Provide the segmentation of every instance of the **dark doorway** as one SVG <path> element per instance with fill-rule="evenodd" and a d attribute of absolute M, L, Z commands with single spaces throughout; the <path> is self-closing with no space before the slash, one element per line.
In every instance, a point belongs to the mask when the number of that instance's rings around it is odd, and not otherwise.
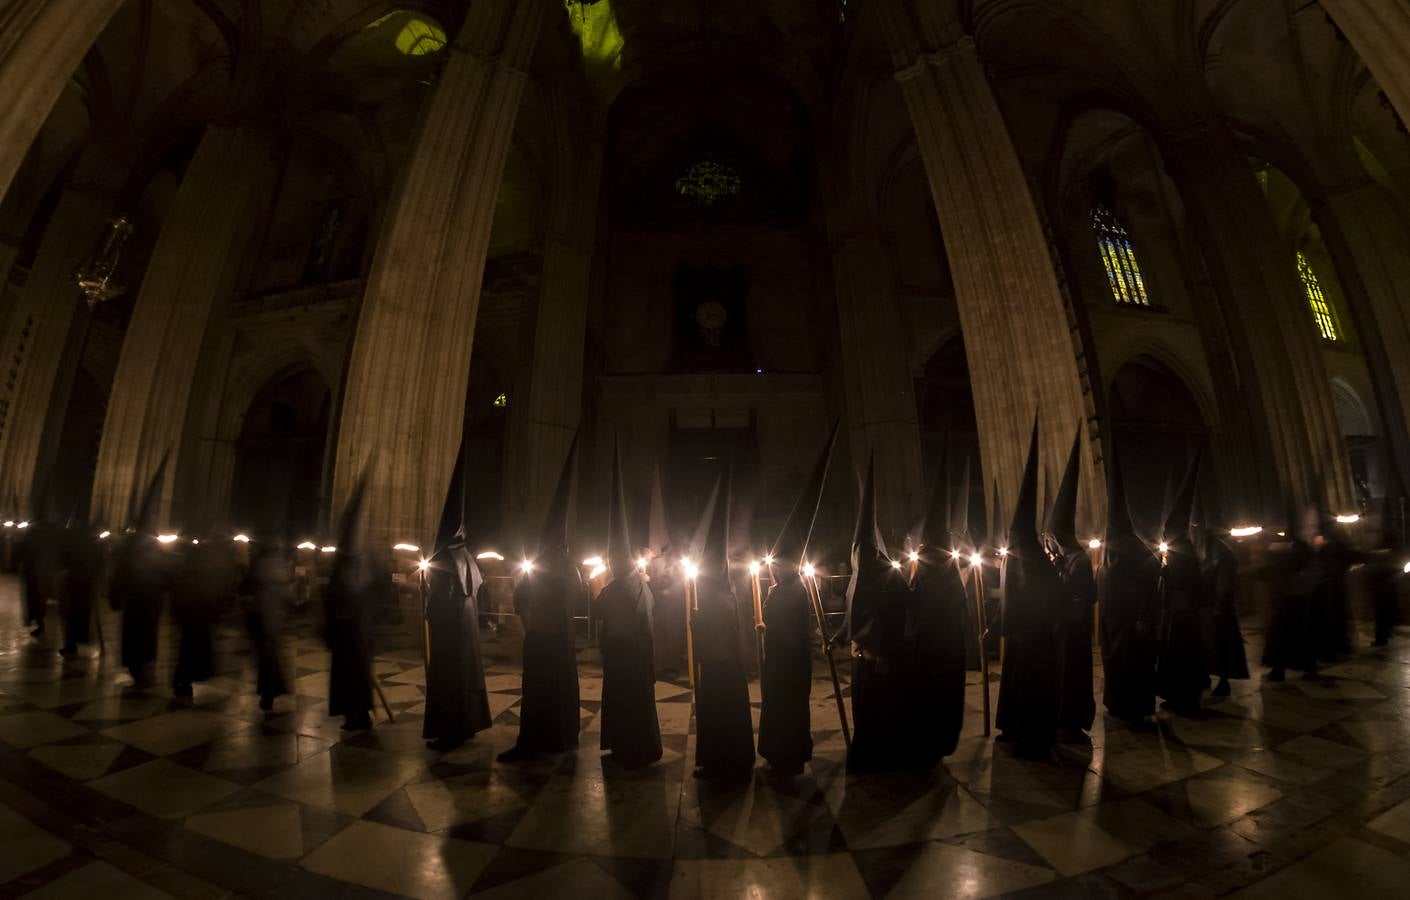
<path fill-rule="evenodd" d="M 1152 540 L 1159 535 L 1168 504 L 1184 475 L 1190 455 L 1206 440 L 1207 428 L 1197 402 L 1182 380 L 1161 363 L 1142 356 L 1122 366 L 1114 379 L 1109 400 L 1113 435 L 1124 478 L 1130 510 L 1137 529 Z"/>
<path fill-rule="evenodd" d="M 314 536 L 318 525 L 324 454 L 329 424 L 330 390 L 320 375 L 310 369 L 303 368 L 276 377 L 261 390 L 249 407 L 236 448 L 236 472 L 231 503 L 232 524 L 264 537 L 300 540 Z"/>
<path fill-rule="evenodd" d="M 951 484 L 958 484 L 967 457 L 973 473 L 969 506 L 971 535 L 982 536 L 986 533 L 985 510 L 986 497 L 981 475 L 977 422 L 963 337 L 957 333 L 942 344 L 927 361 L 923 375 L 916 383 L 915 391 L 927 485 L 932 486 L 937 477 L 943 448 L 948 444 L 948 477 Z"/>
<path fill-rule="evenodd" d="M 741 548 L 751 545 L 750 536 L 742 532 L 738 524 L 749 519 L 749 511 L 744 508 L 746 499 L 755 495 L 758 464 L 756 428 L 752 413 L 735 417 L 732 413 L 726 419 L 714 413 L 705 413 L 702 417 L 672 415 L 669 450 L 665 474 L 664 498 L 674 546 L 683 552 L 687 549 L 717 480 L 733 467 L 734 499 L 732 543 Z"/>

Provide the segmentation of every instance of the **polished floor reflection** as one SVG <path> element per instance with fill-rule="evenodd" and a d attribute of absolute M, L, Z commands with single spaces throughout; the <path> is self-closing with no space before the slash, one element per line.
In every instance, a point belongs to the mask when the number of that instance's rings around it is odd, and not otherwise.
<path fill-rule="evenodd" d="M 844 776 L 843 747 L 825 678 L 815 682 L 816 757 L 802 778 L 774 781 L 759 769 L 751 785 L 723 786 L 691 779 L 693 743 L 688 687 L 663 681 L 656 686 L 666 756 L 647 771 L 624 772 L 601 760 L 596 748 L 600 671 L 583 651 L 582 751 L 531 765 L 501 765 L 494 755 L 512 744 L 517 729 L 518 675 L 511 664 L 495 664 L 488 679 L 496 727 L 451 754 L 431 752 L 420 739 L 424 676 L 410 623 L 380 627 L 377 673 L 396 722 L 379 709 L 376 730 L 347 738 L 326 715 L 326 652 L 304 619 L 285 642 L 298 689 L 267 716 L 258 709 L 247 642 L 232 623 L 218 636 L 219 677 L 197 687 L 194 702 L 172 698 L 168 689 L 131 692 L 110 654 L 62 662 L 52 639 L 32 640 L 20 629 L 16 583 L 0 578 L 0 897 L 384 897 L 803 898 L 1046 896 L 1404 897 L 1410 889 L 1410 635 L 1384 650 L 1361 649 L 1353 659 L 1308 679 L 1239 682 L 1200 719 L 1161 717 L 1158 727 L 1138 733 L 1099 717 L 1090 746 L 1063 746 L 1049 762 L 1019 760 L 980 734 L 978 682 L 970 685 L 972 716 L 958 752 L 929 776 Z"/>

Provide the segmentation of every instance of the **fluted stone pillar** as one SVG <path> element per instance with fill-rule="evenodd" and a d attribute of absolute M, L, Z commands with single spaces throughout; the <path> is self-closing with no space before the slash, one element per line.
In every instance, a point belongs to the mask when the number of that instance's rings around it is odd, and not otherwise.
<path fill-rule="evenodd" d="M 1410 236 L 1392 199 L 1380 185 L 1366 179 L 1354 183 L 1331 187 L 1308 197 L 1316 220 L 1337 264 L 1338 275 L 1348 296 L 1349 309 L 1340 312 L 1354 317 L 1357 334 L 1376 384 L 1377 404 L 1393 460 L 1405 477 L 1410 477 L 1410 358 L 1410 240 Z"/>
<path fill-rule="evenodd" d="M 575 139 L 559 130 L 561 160 L 552 191 L 533 343 L 532 368 L 526 400 L 511 416 L 514 438 L 514 519 L 525 536 L 532 533 L 548 504 L 582 414 L 584 349 L 602 170 L 603 145 L 596 136 L 580 135 Z"/>
<path fill-rule="evenodd" d="M 364 521 L 372 539 L 430 543 L 460 438 L 475 323 L 495 203 L 532 54 L 542 23 L 546 0 L 478 0 L 470 5 L 466 20 L 428 104 L 421 133 L 377 246 L 353 343 L 340 418 L 334 477 L 334 508 L 341 509 L 365 468 L 371 463 Z"/>
<path fill-rule="evenodd" d="M 67 82 L 123 0 L 0 0 L 0 198 L 3 198 L 24 157 Z"/>
<path fill-rule="evenodd" d="M 1291 250 L 1280 239 L 1266 200 L 1243 153 L 1224 124 L 1209 121 L 1185 132 L 1165 136 L 1163 152 L 1183 198 L 1221 304 L 1222 322 L 1239 363 L 1240 386 L 1250 403 L 1249 413 L 1266 437 L 1266 450 L 1260 453 L 1260 498 L 1264 514 L 1280 519 L 1289 499 L 1300 504 L 1325 500 L 1344 509 L 1352 502 L 1349 467 L 1315 325 Z M 1258 505 L 1246 499 L 1250 510 Z"/>
<path fill-rule="evenodd" d="M 134 484 L 143 485 L 169 448 L 174 458 L 160 509 L 167 511 L 179 477 L 188 406 L 209 339 L 208 327 L 228 301 L 243 255 L 250 244 L 253 217 L 272 194 L 277 170 L 270 135 L 246 127 L 208 125 L 164 222 L 133 311 L 118 364 L 100 445 L 92 502 L 93 521 L 112 527 L 123 523 Z"/>
<path fill-rule="evenodd" d="M 0 496 L 12 499 L 15 515 L 29 510 L 31 489 L 53 460 L 41 458 L 47 432 L 51 437 L 60 430 L 72 378 L 80 363 L 81 338 L 90 314 L 75 281 L 75 273 L 101 239 L 115 198 L 112 192 L 92 185 L 73 184 L 63 190 L 40 244 L 33 267 L 11 313 L 3 342 L 4 377 L 0 382 L 0 403 L 5 410 L 0 432 Z"/>
<path fill-rule="evenodd" d="M 846 421 L 854 460 L 859 470 L 866 465 L 869 453 L 874 453 L 878 511 L 883 522 L 907 527 L 923 513 L 926 497 L 918 417 L 914 394 L 914 380 L 908 364 L 910 341 L 902 325 L 888 256 L 877 227 L 836 228 L 831 254 L 838 305 L 839 337 L 844 374 Z"/>
<path fill-rule="evenodd" d="M 985 482 L 999 483 L 1002 516 L 1007 519 L 1018 492 L 1035 408 L 1041 407 L 1040 442 L 1044 468 L 1058 478 L 1071 444 L 1074 426 L 1088 417 L 1088 407 L 1065 306 L 1038 212 L 1010 134 L 971 37 L 965 36 L 931 53 L 916 42 L 936 29 L 917 28 L 899 1 L 891 0 L 878 5 L 929 180 L 950 265 L 971 378 Z M 1082 509 L 1098 522 L 1104 502 L 1091 445 L 1083 458 Z M 939 9 L 921 4 L 917 10 Z"/>
<path fill-rule="evenodd" d="M 1403 121 L 1410 125 L 1410 0 L 1320 0 L 1322 6 L 1349 40 L 1389 98 Z"/>

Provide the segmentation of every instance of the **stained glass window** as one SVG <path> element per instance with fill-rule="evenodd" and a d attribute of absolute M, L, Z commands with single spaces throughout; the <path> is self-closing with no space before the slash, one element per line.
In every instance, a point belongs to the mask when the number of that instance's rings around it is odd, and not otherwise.
<path fill-rule="evenodd" d="M 676 180 L 675 188 L 678 193 L 702 206 L 709 208 L 722 201 L 737 196 L 740 192 L 742 185 L 741 179 L 734 169 L 726 165 L 710 160 L 703 160 L 692 165 Z"/>
<path fill-rule="evenodd" d="M 403 25 L 395 38 L 395 45 L 398 51 L 407 56 L 424 56 L 439 52 L 446 46 L 447 36 L 443 28 L 435 22 L 404 11 L 395 11 L 379 18 L 366 27 L 368 31 L 399 22 Z"/>
<path fill-rule="evenodd" d="M 1300 250 L 1297 254 L 1298 271 L 1317 327 L 1323 341 L 1334 342 L 1340 340 L 1334 316 L 1318 279 L 1306 255 Z"/>
<path fill-rule="evenodd" d="M 501 392 L 494 399 L 492 404 L 494 408 L 507 408 L 508 404 L 508 400 L 507 393 Z"/>
<path fill-rule="evenodd" d="M 1099 203 L 1093 206 L 1091 216 L 1101 258 L 1106 271 L 1113 296 L 1118 304 L 1126 305 L 1149 306 L 1150 302 L 1131 239 L 1127 231 L 1109 208 Z"/>

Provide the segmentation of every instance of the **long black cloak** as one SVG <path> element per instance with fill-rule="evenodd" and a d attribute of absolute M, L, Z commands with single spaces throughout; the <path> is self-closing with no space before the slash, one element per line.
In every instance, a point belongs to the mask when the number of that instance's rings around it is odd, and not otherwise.
<path fill-rule="evenodd" d="M 154 537 L 144 533 L 133 533 L 125 538 L 117 553 L 109 596 L 111 606 L 122 613 L 121 636 L 121 662 L 138 685 L 148 684 L 149 670 L 157 655 L 159 619 L 167 587 L 168 557 Z"/>
<path fill-rule="evenodd" d="M 563 752 L 577 748 L 580 723 L 578 686 L 572 617 L 574 605 L 585 592 L 581 577 L 562 547 L 555 553 L 540 558 L 540 567 L 524 576 L 514 590 L 515 610 L 524 623 L 522 698 L 519 708 L 520 732 L 511 758 Z"/>
<path fill-rule="evenodd" d="M 1313 630 L 1312 603 L 1317 587 L 1314 552 L 1308 544 L 1294 536 L 1271 547 L 1269 552 L 1270 598 L 1267 629 L 1262 663 L 1278 674 L 1288 668 L 1313 672 L 1316 667 L 1317 644 Z"/>
<path fill-rule="evenodd" d="M 476 590 L 465 591 L 449 552 L 433 556 L 428 573 L 428 591 L 426 613 L 430 647 L 427 663 L 426 707 L 422 737 L 447 747 L 456 746 L 492 725 L 481 654 Z M 481 580 L 477 572 L 468 578 L 471 585 L 478 585 Z M 476 565 L 467 550 L 464 555 L 469 566 Z"/>
<path fill-rule="evenodd" d="M 56 525 L 42 520 L 32 522 L 24 532 L 21 544 L 20 580 L 24 598 L 25 625 L 33 624 L 43 628 L 49 599 L 58 596 L 58 584 L 61 567 L 62 530 Z"/>
<path fill-rule="evenodd" d="M 1246 679 L 1250 677 L 1237 608 L 1238 561 L 1231 548 L 1220 538 L 1210 535 L 1204 542 L 1201 557 L 1202 584 L 1205 597 L 1205 612 L 1209 623 L 1206 633 L 1207 661 L 1211 675 L 1223 679 Z"/>
<path fill-rule="evenodd" d="M 292 598 L 293 582 L 290 562 L 280 549 L 270 545 L 258 548 L 240 593 L 250 598 L 246 614 L 246 627 L 250 636 L 257 667 L 257 693 L 267 709 L 276 697 L 287 692 L 279 644 L 288 608 Z"/>
<path fill-rule="evenodd" d="M 1192 543 L 1186 534 L 1168 542 L 1163 577 L 1163 600 L 1157 641 L 1156 692 L 1172 711 L 1189 714 L 1198 712 L 1202 693 L 1208 686 L 1208 666 L 1204 655 L 1203 622 L 1204 597 L 1202 571 Z"/>
<path fill-rule="evenodd" d="M 742 774 L 752 769 L 755 759 L 752 716 L 745 665 L 742 652 L 737 602 L 728 578 L 703 574 L 696 582 L 699 609 L 693 613 L 691 621 L 693 645 L 698 674 L 696 690 L 696 763 L 703 776 Z"/>
<path fill-rule="evenodd" d="M 177 564 L 171 591 L 172 617 L 179 631 L 177 661 L 173 676 L 173 685 L 180 691 L 188 691 L 193 683 L 206 680 L 212 675 L 214 661 L 212 629 L 216 621 L 228 607 L 233 580 L 233 571 L 228 555 L 211 541 L 186 548 Z"/>
<path fill-rule="evenodd" d="M 761 684 L 762 698 L 758 745 L 759 754 L 777 771 L 786 774 L 799 772 L 812 755 L 813 745 L 810 722 L 810 698 L 812 683 L 812 640 L 815 618 L 811 601 L 801 575 L 785 568 L 770 588 L 763 604 L 765 631 L 765 666 Z"/>
<path fill-rule="evenodd" d="M 1097 598 L 1095 578 L 1090 556 L 1076 536 L 1076 511 L 1081 459 L 1081 444 L 1085 422 L 1077 428 L 1062 482 L 1050 513 L 1045 543 L 1056 567 L 1064 592 L 1058 620 L 1059 666 L 1059 728 L 1069 732 L 1089 731 L 1095 719 L 1092 642 L 1093 614 Z"/>
<path fill-rule="evenodd" d="M 341 547 L 325 595 L 325 622 L 324 635 L 330 654 L 329 716 L 346 716 L 345 728 L 368 727 L 373 706 L 372 661 L 373 612 L 376 588 L 372 571 L 366 560 L 352 554 L 344 554 Z"/>
<path fill-rule="evenodd" d="M 91 625 L 104 567 L 103 550 L 100 540 L 87 528 L 77 527 L 65 531 L 62 547 L 62 563 L 64 570 L 64 581 L 60 599 L 60 608 L 64 623 L 64 648 L 72 652 L 78 645 L 90 642 Z"/>
<path fill-rule="evenodd" d="M 629 560 L 613 564 L 614 577 L 593 602 L 593 617 L 600 622 L 599 640 L 602 657 L 603 680 L 601 748 L 610 751 L 612 760 L 629 768 L 646 766 L 662 758 L 662 747 L 656 706 L 654 663 L 652 647 L 652 593 Z"/>

